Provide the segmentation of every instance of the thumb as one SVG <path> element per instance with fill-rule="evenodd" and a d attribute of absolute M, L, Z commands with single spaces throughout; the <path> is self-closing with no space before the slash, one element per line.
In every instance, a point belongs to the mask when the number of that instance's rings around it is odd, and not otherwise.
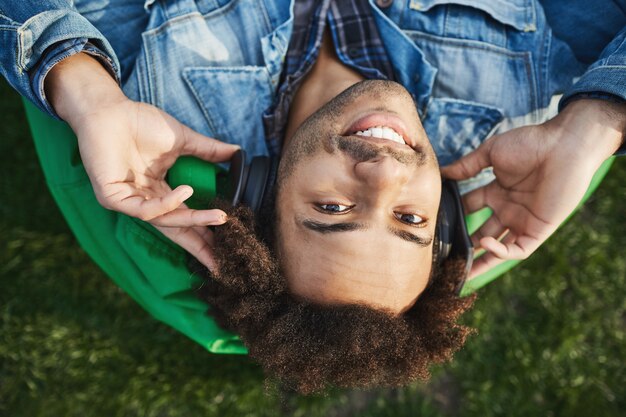
<path fill-rule="evenodd" d="M 184 125 L 182 125 L 184 142 L 182 155 L 191 155 L 210 162 L 221 162 L 230 160 L 235 152 L 241 148 L 237 145 L 229 144 L 209 137 L 201 134 Z"/>
<path fill-rule="evenodd" d="M 493 137 L 484 142 L 475 150 L 459 159 L 451 164 L 441 168 L 441 172 L 444 177 L 455 180 L 460 180 L 472 178 L 485 168 L 491 166 L 490 153 L 493 142 Z"/>

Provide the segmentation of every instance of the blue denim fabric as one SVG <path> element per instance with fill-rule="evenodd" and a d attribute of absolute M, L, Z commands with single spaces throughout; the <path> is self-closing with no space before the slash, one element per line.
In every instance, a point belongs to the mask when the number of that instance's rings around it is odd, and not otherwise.
<path fill-rule="evenodd" d="M 559 104 L 561 110 L 571 101 L 583 98 L 592 98 L 616 102 L 626 102 L 626 0 L 598 1 L 590 2 L 586 0 L 540 0 L 545 10 L 547 19 L 553 30 L 554 36 L 564 40 L 571 48 L 578 60 L 586 64 L 592 64 L 578 82 L 565 92 Z M 626 155 L 626 142 L 615 154 Z"/>
<path fill-rule="evenodd" d="M 588 65 L 596 61 L 606 46 L 615 38 L 616 34 L 626 26 L 626 0 L 604 0 L 600 1 L 578 0 L 539 0 L 545 11 L 547 20 L 552 28 L 554 36 L 565 41 L 572 49 L 577 59 Z"/>
<path fill-rule="evenodd" d="M 590 2 L 583 0 L 540 0 L 545 9 L 547 18 L 553 29 L 554 35 L 565 41 L 571 48 L 577 58 L 582 62 L 591 64 L 579 81 L 565 92 L 560 104 L 561 108 L 569 102 L 574 96 L 583 97 L 605 98 L 612 101 L 616 98 L 626 99 L 626 0 L 618 0 L 599 2 Z"/>
<path fill-rule="evenodd" d="M 585 72 L 577 83 L 567 90 L 562 100 L 565 102 L 571 97 L 577 94 L 590 92 L 611 94 L 626 100 L 626 26 L 603 50 L 598 60 L 593 63 Z"/>
<path fill-rule="evenodd" d="M 142 36 L 141 49 L 133 71 L 123 87 L 129 97 L 156 105 L 195 130 L 229 143 L 235 143 L 247 150 L 250 156 L 268 154 L 262 120 L 263 112 L 273 103 L 291 33 L 291 5 L 289 0 L 260 2 L 253 0 L 221 1 L 203 1 L 182 0 L 149 4 L 150 20 Z"/>
<path fill-rule="evenodd" d="M 41 101 L 41 93 L 38 88 L 32 88 L 32 71 L 39 63 L 46 50 L 53 45 L 66 40 L 85 38 L 99 50 L 109 57 L 114 70 L 119 78 L 118 65 L 114 51 L 106 37 L 84 16 L 73 6 L 71 0 L 56 0 L 48 1 L 26 0 L 15 1 L 7 0 L 0 0 L 0 72 L 14 88 L 44 111 L 50 113 L 50 108 Z"/>
<path fill-rule="evenodd" d="M 26 75 L 37 63 L 46 48 L 64 39 L 85 38 L 121 65 L 120 77 L 124 91 L 130 98 L 154 104 L 199 132 L 245 147 L 251 155 L 267 154 L 262 122 L 263 112 L 272 105 L 291 33 L 293 17 L 291 0 L 170 0 L 164 1 L 83 0 L 70 7 L 68 1 L 33 1 L 9 2 L 2 0 L 0 4 L 0 37 L 3 47 L 0 56 L 3 75 L 24 95 L 36 101 Z M 383 9 L 370 0 L 372 12 L 397 78 L 414 97 L 424 125 L 441 163 L 446 164 L 473 150 L 489 136 L 525 124 L 542 122 L 556 112 L 556 94 L 600 91 L 623 97 L 626 92 L 624 32 L 619 33 L 590 68 L 578 60 L 570 45 L 552 34 L 541 4 L 536 0 L 398 0 Z M 462 188 L 473 188 L 491 179 L 487 173 Z"/>

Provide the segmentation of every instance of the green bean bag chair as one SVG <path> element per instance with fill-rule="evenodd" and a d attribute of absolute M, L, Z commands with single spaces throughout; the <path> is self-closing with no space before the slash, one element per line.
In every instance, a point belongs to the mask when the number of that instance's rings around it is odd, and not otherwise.
<path fill-rule="evenodd" d="M 186 253 L 147 223 L 101 207 L 97 201 L 81 161 L 75 136 L 67 124 L 55 120 L 40 111 L 29 102 L 24 101 L 27 117 L 41 164 L 49 189 L 81 246 L 112 280 L 153 316 L 181 332 L 214 353 L 229 354 L 247 354 L 246 349 L 237 336 L 222 329 L 206 313 L 207 305 L 196 297 L 192 289 L 196 284 L 186 265 Z M 516 265 L 519 261 L 509 261 L 466 283 L 462 290 L 462 295 L 468 295 L 495 279 Z M 475 231 L 491 214 L 488 209 L 466 217 L 469 233 Z M 583 201 L 594 191 L 610 167 L 613 159 L 609 159 L 597 172 Z"/>

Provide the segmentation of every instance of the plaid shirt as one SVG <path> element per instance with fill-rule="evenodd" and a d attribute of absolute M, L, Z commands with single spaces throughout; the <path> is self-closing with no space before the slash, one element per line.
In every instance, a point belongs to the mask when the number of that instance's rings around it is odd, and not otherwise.
<path fill-rule="evenodd" d="M 394 79 L 393 70 L 380 36 L 367 0 L 297 0 L 294 5 L 294 26 L 274 106 L 264 113 L 264 126 L 267 143 L 271 156 L 280 154 L 290 106 L 294 95 L 307 73 L 311 70 L 317 58 L 327 23 L 330 30 L 337 55 L 344 64 L 358 71 L 367 79 Z"/>

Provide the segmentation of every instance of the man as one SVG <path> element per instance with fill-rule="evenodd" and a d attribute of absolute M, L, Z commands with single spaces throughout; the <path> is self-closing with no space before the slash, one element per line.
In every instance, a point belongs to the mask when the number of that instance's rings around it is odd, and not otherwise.
<path fill-rule="evenodd" d="M 441 361 L 462 344 L 468 330 L 453 324 L 469 303 L 448 296 L 459 276 L 452 267 L 433 268 L 432 246 L 440 187 L 434 153 L 442 164 L 451 163 L 475 148 L 479 150 L 443 172 L 457 179 L 472 177 L 492 164 L 498 181 L 477 189 L 492 178 L 490 171 L 465 184 L 467 209 L 471 212 L 488 204 L 496 214 L 475 236 L 475 243 L 490 251 L 476 263 L 475 275 L 503 259 L 525 257 L 537 248 L 573 209 L 599 163 L 619 147 L 624 128 L 623 105 L 584 99 L 571 102 L 561 114 L 537 129 L 516 130 L 478 146 L 492 132 L 545 120 L 552 95 L 567 88 L 584 69 L 562 41 L 552 38 L 539 5 L 437 5 L 426 2 L 379 2 L 378 8 L 362 3 L 295 3 L 293 26 L 287 3 L 255 5 L 244 1 L 226 4 L 182 1 L 167 3 L 145 2 L 152 12 L 135 65 L 126 67 L 124 90 L 128 97 L 155 104 L 173 115 L 173 119 L 151 106 L 129 101 L 99 62 L 80 53 L 54 65 L 64 52 L 49 52 L 33 78 L 35 86 L 44 86 L 54 109 L 78 133 L 82 156 L 101 202 L 105 205 L 152 222 L 214 271 L 205 294 L 221 324 L 237 331 L 264 365 L 305 391 L 319 388 L 329 381 L 341 385 L 406 381 L 426 374 L 428 361 Z M 174 120 L 180 119 L 194 128 L 258 153 L 266 153 L 260 121 L 265 121 L 269 152 L 278 152 L 285 137 L 276 202 L 276 246 L 264 250 L 235 216 L 217 235 L 217 258 L 212 257 L 212 235 L 201 226 L 224 222 L 221 211 L 192 211 L 180 206 L 191 190 L 184 186 L 170 192 L 163 180 L 165 171 L 179 154 L 193 154 L 215 161 L 227 160 L 236 148 L 200 136 Z M 249 241 L 247 258 L 275 250 L 279 259 L 236 269 L 221 248 L 235 249 L 230 226 Z M 91 32 L 78 49 L 96 56 L 115 73 L 115 61 L 101 51 L 110 49 L 101 35 Z M 368 39 L 365 45 L 351 45 L 349 23 L 359 21 L 356 39 Z M 397 79 L 407 91 L 386 82 L 362 82 L 363 78 Z M 616 89 L 594 89 L 586 90 L 620 97 Z M 415 324 L 438 314 L 442 316 L 421 328 Z M 599 135 L 607 139 L 600 147 L 589 141 Z M 607 56 L 620 57 L 619 41 Z M 423 133 L 416 109 L 420 111 L 429 142 Z M 25 27 L 19 39 L 33 42 Z M 367 321 L 367 325 L 352 326 L 348 319 Z M 281 349 L 302 348 L 294 354 L 276 352 Z M 172 68 L 181 68 L 179 76 L 171 77 Z M 338 339 L 339 329 L 353 332 Z M 18 52 L 25 64 L 37 65 Z M 366 337 L 381 336 L 379 345 Z"/>

